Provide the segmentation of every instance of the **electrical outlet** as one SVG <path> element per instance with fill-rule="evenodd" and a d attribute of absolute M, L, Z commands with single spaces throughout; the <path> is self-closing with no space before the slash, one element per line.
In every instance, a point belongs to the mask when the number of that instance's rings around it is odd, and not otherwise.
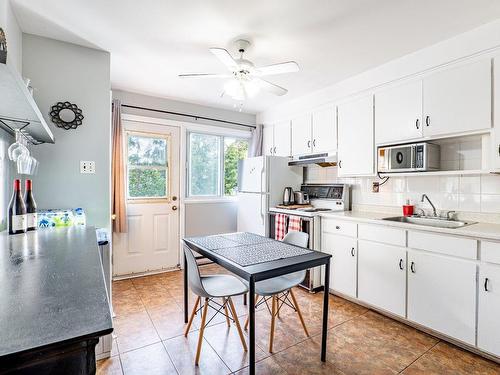
<path fill-rule="evenodd" d="M 83 174 L 94 174 L 95 172 L 95 161 L 80 161 L 80 173 Z"/>

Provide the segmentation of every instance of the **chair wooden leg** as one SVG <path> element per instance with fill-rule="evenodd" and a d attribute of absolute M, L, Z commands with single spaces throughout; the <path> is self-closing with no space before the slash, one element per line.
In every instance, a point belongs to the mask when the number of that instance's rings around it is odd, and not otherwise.
<path fill-rule="evenodd" d="M 275 321 L 277 313 L 277 299 L 276 295 L 272 295 L 272 307 L 271 311 L 272 316 L 271 321 L 270 335 L 269 348 L 269 352 L 272 353 L 273 351 L 274 332 L 275 328 Z"/>
<path fill-rule="evenodd" d="M 227 302 L 226 298 L 222 298 L 223 302 L 224 310 L 226 317 L 226 322 L 228 327 L 230 327 L 230 323 L 229 314 L 227 306 Z"/>
<path fill-rule="evenodd" d="M 199 332 L 199 335 L 197 347 L 195 362 L 195 366 L 199 364 L 199 359 L 201 351 L 202 341 L 203 343 L 203 337 L 205 326 L 208 308 L 209 298 L 205 298 L 205 301 L 203 309 L 201 324 Z"/>
<path fill-rule="evenodd" d="M 198 296 L 196 300 L 190 317 L 184 333 L 184 336 L 187 337 L 189 331 L 193 321 L 195 314 L 197 310 L 198 305 L 200 302 L 200 297 Z"/>
<path fill-rule="evenodd" d="M 248 315 L 247 315 L 244 325 L 244 330 L 247 330 L 248 329 L 249 319 Z M 255 297 L 256 303 L 255 301 L 255 305 L 256 307 L 259 302 L 259 299 L 258 301 L 259 296 L 256 294 L 255 293 Z M 264 298 L 266 297 L 261 297 Z"/>
<path fill-rule="evenodd" d="M 247 351 L 247 347 L 246 343 L 236 312 L 234 305 L 231 298 L 229 297 L 228 296 L 228 301 L 231 312 L 232 315 L 235 322 L 236 327 L 245 352 Z"/>
<path fill-rule="evenodd" d="M 304 330 L 307 337 L 309 337 L 309 334 L 306 326 L 301 312 L 292 289 L 290 289 L 290 294 L 294 305 L 296 310 L 297 310 L 298 315 Z"/>

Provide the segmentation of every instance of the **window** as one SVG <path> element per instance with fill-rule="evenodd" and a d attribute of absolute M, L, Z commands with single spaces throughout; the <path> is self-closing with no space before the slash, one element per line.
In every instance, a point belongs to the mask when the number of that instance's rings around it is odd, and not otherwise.
<path fill-rule="evenodd" d="M 144 199 L 167 198 L 169 189 L 168 184 L 169 175 L 168 166 L 168 144 L 169 140 L 167 136 L 136 133 L 127 133 L 127 191 L 129 199 Z"/>
<path fill-rule="evenodd" d="M 248 141 L 245 139 L 210 134 L 196 133 L 189 133 L 188 138 L 188 174 L 187 195 L 191 197 L 215 197 L 230 196 L 236 194 L 238 177 L 237 173 L 238 161 L 246 157 L 248 152 Z"/>

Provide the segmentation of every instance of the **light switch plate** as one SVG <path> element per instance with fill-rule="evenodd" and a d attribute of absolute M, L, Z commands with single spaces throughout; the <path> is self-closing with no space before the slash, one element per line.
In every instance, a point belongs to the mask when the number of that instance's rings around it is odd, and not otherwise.
<path fill-rule="evenodd" d="M 83 174 L 94 174 L 95 172 L 95 161 L 80 161 L 80 173 Z"/>

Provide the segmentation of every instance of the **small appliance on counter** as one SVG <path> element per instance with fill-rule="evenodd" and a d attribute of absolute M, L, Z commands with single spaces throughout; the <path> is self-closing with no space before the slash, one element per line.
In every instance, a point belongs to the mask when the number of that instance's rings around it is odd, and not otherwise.
<path fill-rule="evenodd" d="M 303 191 L 295 191 L 294 194 L 294 199 L 296 204 L 301 205 L 309 205 L 310 202 L 308 193 Z"/>
<path fill-rule="evenodd" d="M 283 194 L 283 201 L 282 205 L 285 206 L 293 205 L 295 202 L 294 195 L 292 187 L 285 187 Z"/>
<path fill-rule="evenodd" d="M 438 170 L 440 169 L 440 146 L 436 144 L 425 142 L 383 147 L 378 147 L 377 153 L 378 165 L 378 173 L 415 172 Z"/>

